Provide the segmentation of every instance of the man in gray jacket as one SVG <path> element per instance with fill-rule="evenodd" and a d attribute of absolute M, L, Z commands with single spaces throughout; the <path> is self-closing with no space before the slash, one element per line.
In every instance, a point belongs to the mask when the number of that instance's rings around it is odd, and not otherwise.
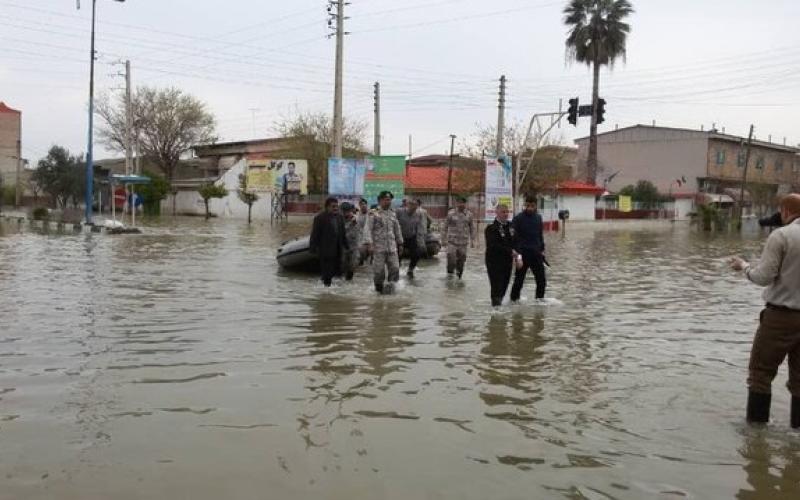
<path fill-rule="evenodd" d="M 800 428 L 800 194 L 790 194 L 781 200 L 781 217 L 784 227 L 773 231 L 768 238 L 760 260 L 752 266 L 739 257 L 734 257 L 730 264 L 733 269 L 742 271 L 751 282 L 766 287 L 763 294 L 766 305 L 760 315 L 759 326 L 754 339 L 749 362 L 747 420 L 756 423 L 766 423 L 769 419 L 771 399 L 771 384 L 777 373 L 779 367 L 788 354 L 789 378 L 787 386 L 792 396 L 791 409 L 791 428 Z"/>
<path fill-rule="evenodd" d="M 426 250 L 425 244 L 426 234 L 426 217 L 421 211 L 416 200 L 411 199 L 407 201 L 406 207 L 398 210 L 397 215 L 398 221 L 400 225 L 403 238 L 404 255 L 401 255 L 401 261 L 403 256 L 407 256 L 410 262 L 408 268 L 407 275 L 410 279 L 414 277 L 414 271 L 420 258 Z"/>

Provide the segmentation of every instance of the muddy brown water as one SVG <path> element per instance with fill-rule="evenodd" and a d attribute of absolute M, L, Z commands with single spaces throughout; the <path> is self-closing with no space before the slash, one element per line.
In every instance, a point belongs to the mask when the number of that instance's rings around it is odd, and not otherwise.
<path fill-rule="evenodd" d="M 294 223 L 281 230 L 221 220 L 170 219 L 145 225 L 145 235 L 55 235 L 0 224 L 0 499 L 186 499 L 325 498 L 329 499 L 730 498 L 800 498 L 800 435 L 789 430 L 785 366 L 774 384 L 773 423 L 766 429 L 750 429 L 743 422 L 745 366 L 761 303 L 759 290 L 725 268 L 731 254 L 757 255 L 765 235 L 753 230 L 743 236 L 703 235 L 683 224 L 632 223 L 571 226 L 566 236 L 548 235 L 550 297 L 560 301 L 536 306 L 531 299 L 492 314 L 480 251 L 472 251 L 462 284 L 446 280 L 443 260 L 425 261 L 414 282 L 403 282 L 394 296 L 374 296 L 367 273 L 361 270 L 353 283 L 323 289 L 315 277 L 280 271 L 273 256 L 279 242 L 304 230 L 308 223 Z"/>

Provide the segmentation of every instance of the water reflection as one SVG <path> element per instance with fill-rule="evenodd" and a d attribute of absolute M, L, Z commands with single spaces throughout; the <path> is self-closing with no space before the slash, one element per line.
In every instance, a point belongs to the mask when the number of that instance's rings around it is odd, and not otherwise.
<path fill-rule="evenodd" d="M 747 428 L 743 432 L 743 445 L 739 452 L 744 461 L 743 468 L 749 488 L 739 490 L 735 497 L 742 500 L 788 500 L 798 498 L 798 488 L 800 488 L 800 446 L 797 442 L 794 435 L 785 436 L 779 431 L 764 429 Z"/>

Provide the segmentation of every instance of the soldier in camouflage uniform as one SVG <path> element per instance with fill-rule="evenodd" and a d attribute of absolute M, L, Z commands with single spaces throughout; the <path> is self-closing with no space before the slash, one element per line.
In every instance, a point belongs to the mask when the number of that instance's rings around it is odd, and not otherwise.
<path fill-rule="evenodd" d="M 359 244 L 361 239 L 362 226 L 357 219 L 355 212 L 356 208 L 351 204 L 346 202 L 341 205 L 341 209 L 344 219 L 345 237 L 347 244 L 347 249 L 343 252 L 342 271 L 347 281 L 351 281 L 353 277 L 355 269 L 359 264 L 360 256 Z"/>
<path fill-rule="evenodd" d="M 466 198 L 459 196 L 455 209 L 450 210 L 444 223 L 443 240 L 447 247 L 447 272 L 449 276 L 455 272 L 460 280 L 462 276 L 467 254 L 467 245 L 474 248 L 475 232 L 475 226 L 472 214 L 466 207 Z"/>
<path fill-rule="evenodd" d="M 370 210 L 364 228 L 361 241 L 367 251 L 373 255 L 373 275 L 376 292 L 383 293 L 387 267 L 389 285 L 399 281 L 399 249 L 403 243 L 403 239 L 401 229 L 395 213 L 391 208 L 391 204 L 393 197 L 392 193 L 383 190 L 378 197 L 380 207 Z"/>

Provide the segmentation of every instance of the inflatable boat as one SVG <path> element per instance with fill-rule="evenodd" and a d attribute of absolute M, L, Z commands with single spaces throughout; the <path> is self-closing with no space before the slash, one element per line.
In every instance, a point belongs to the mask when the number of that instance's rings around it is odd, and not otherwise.
<path fill-rule="evenodd" d="M 310 252 L 310 236 L 296 238 L 285 242 L 278 248 L 276 259 L 281 267 L 293 269 L 305 269 L 312 270 L 319 265 L 318 258 Z"/>
<path fill-rule="evenodd" d="M 318 258 L 310 252 L 310 236 L 305 236 L 292 239 L 283 243 L 278 249 L 276 257 L 279 265 L 284 268 L 290 269 L 307 270 L 311 271 L 317 269 L 319 265 Z M 426 236 L 426 254 L 422 258 L 433 258 L 440 252 L 441 248 L 440 236 L 436 233 L 428 233 Z"/>

